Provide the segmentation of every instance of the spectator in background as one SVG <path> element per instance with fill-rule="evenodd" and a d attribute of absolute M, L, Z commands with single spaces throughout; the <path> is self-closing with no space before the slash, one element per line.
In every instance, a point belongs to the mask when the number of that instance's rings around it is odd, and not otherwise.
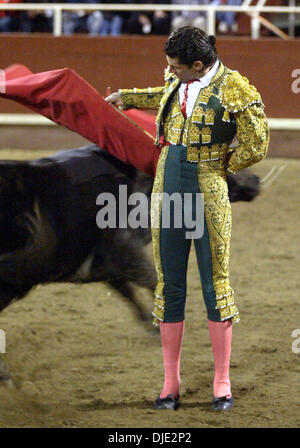
<path fill-rule="evenodd" d="M 201 29 L 205 31 L 207 30 L 207 26 L 206 13 L 202 12 L 183 10 L 185 11 L 176 11 L 172 12 L 171 30 L 175 30 L 184 26 L 193 26 Z M 210 0 L 171 0 L 171 4 L 186 4 L 187 6 L 198 5 L 206 5 L 210 3 Z"/>
<path fill-rule="evenodd" d="M 53 10 L 49 9 L 45 10 L 30 10 L 24 13 L 21 23 L 20 31 L 25 32 L 42 32 L 53 33 Z M 79 31 L 86 32 L 85 20 L 86 22 L 85 11 L 63 11 L 63 34 L 72 34 Z M 46 4 L 51 3 L 91 3 L 87 0 L 24 0 L 25 3 L 42 3 Z"/>
<path fill-rule="evenodd" d="M 218 31 L 221 33 L 226 33 L 229 31 L 233 32 L 237 32 L 238 30 L 238 25 L 236 21 L 235 22 L 236 12 L 232 11 L 227 11 L 225 12 L 217 12 L 216 15 L 217 21 L 219 22 L 218 27 Z M 212 0 L 211 4 L 214 5 L 222 5 L 239 6 L 242 4 L 243 0 Z"/>
<path fill-rule="evenodd" d="M 89 34 L 94 35 L 109 36 L 116 36 L 120 35 L 123 31 L 126 21 L 130 14 L 125 11 L 96 11 L 88 17 L 87 21 L 87 25 Z M 127 4 L 131 2 L 131 0 L 103 0 L 101 3 L 105 4 L 110 3 L 115 3 L 119 4 L 122 3 Z M 94 2 L 98 3 L 96 0 Z"/>
<path fill-rule="evenodd" d="M 114 36 L 119 36 L 122 32 L 123 22 L 127 12 L 119 11 L 83 11 L 64 12 L 64 18 L 63 33 L 69 35 L 78 32 L 86 32 L 93 36 L 98 35 L 105 36 L 109 35 Z M 88 4 L 100 3 L 104 4 L 111 3 L 127 3 L 127 0 L 105 0 L 101 1 L 95 0 L 65 0 L 70 3 L 90 3 Z"/>
<path fill-rule="evenodd" d="M 77 32 L 87 32 L 87 21 L 88 15 L 86 11 L 82 10 L 75 10 L 71 11 L 63 11 L 63 34 L 67 35 L 71 35 Z M 90 0 L 62 0 L 58 3 L 80 4 L 85 3 L 97 3 L 96 1 Z"/>
<path fill-rule="evenodd" d="M 89 34 L 93 36 L 93 35 L 97 35 L 99 34 L 104 22 L 104 16 L 102 11 L 98 10 L 97 11 L 93 11 L 87 14 L 87 29 Z"/>
<path fill-rule="evenodd" d="M 22 18 L 20 29 L 20 31 L 27 32 L 45 32 L 52 33 L 53 29 L 53 10 L 49 9 L 50 10 L 32 10 L 25 12 Z M 78 11 L 74 10 L 75 11 L 63 11 L 63 34 L 67 35 L 71 35 L 78 32 L 88 33 L 87 24 L 88 13 L 83 10 Z M 64 3 L 68 4 L 85 3 L 98 3 L 98 0 L 24 0 L 25 3 Z"/>
<path fill-rule="evenodd" d="M 1 11 L 0 12 L 0 32 L 9 32 L 18 31 L 19 27 L 20 12 L 16 11 L 11 11 L 3 10 Z M 4 4 L 13 3 L 22 3 L 22 0 L 0 0 L 0 3 Z"/>
<path fill-rule="evenodd" d="M 151 34 L 162 35 L 169 34 L 170 28 L 170 14 L 165 11 L 161 10 L 155 11 L 136 11 L 132 12 L 128 20 L 125 28 L 125 32 L 132 34 L 138 34 L 147 35 Z M 170 3 L 170 0 L 160 0 L 156 1 L 152 0 L 130 0 L 130 3 L 145 4 L 166 4 Z"/>
<path fill-rule="evenodd" d="M 19 31 L 24 32 L 30 33 L 35 32 L 46 32 L 51 33 L 53 30 L 53 11 L 50 9 L 46 10 L 32 10 L 22 11 L 21 16 L 20 23 L 20 27 Z M 24 3 L 58 3 L 58 1 L 52 0 L 24 0 Z"/>

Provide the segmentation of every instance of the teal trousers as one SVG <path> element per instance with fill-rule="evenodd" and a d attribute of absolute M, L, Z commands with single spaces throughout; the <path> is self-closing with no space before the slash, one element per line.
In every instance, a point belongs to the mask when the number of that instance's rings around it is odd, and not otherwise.
<path fill-rule="evenodd" d="M 197 163 L 186 162 L 186 148 L 182 146 L 171 146 L 165 163 L 164 178 L 164 192 L 169 194 L 178 193 L 182 194 L 182 220 L 183 224 L 181 228 L 176 228 L 176 214 L 178 210 L 172 201 L 170 201 L 170 226 L 167 228 L 162 225 L 162 213 L 160 227 L 160 249 L 161 263 L 164 279 L 164 293 L 165 303 L 164 322 L 177 322 L 185 319 L 186 288 L 186 281 L 188 261 L 191 245 L 191 239 L 186 238 L 186 232 L 192 231 L 184 225 L 184 220 L 183 211 L 185 202 L 184 199 L 184 193 L 192 193 L 192 215 L 194 220 L 196 217 L 196 193 L 201 193 L 199 186 L 197 171 Z M 193 240 L 195 248 L 202 287 L 203 295 L 207 310 L 207 316 L 209 320 L 216 321 L 220 321 L 220 313 L 216 306 L 216 295 L 213 284 L 212 277 L 212 264 L 208 230 L 204 213 L 201 217 L 203 220 L 203 235 L 199 238 Z"/>

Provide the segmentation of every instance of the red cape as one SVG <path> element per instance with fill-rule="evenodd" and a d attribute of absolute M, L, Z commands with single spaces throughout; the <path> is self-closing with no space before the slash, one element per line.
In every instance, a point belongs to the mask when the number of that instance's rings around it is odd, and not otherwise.
<path fill-rule="evenodd" d="M 104 149 L 119 159 L 150 175 L 154 176 L 160 151 L 154 144 L 154 139 L 143 130 L 146 129 L 153 137 L 155 133 L 154 117 L 143 112 L 135 111 L 128 111 L 125 115 L 106 102 L 99 92 L 73 70 L 67 68 L 34 74 L 25 66 L 17 64 L 4 69 L 5 81 L 0 82 L 0 96 L 13 100 L 65 127 L 75 132 Z"/>

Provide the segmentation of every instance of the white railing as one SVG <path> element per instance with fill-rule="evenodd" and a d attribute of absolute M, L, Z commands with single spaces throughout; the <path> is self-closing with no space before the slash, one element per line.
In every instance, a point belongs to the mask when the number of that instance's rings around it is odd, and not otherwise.
<path fill-rule="evenodd" d="M 227 11 L 233 11 L 239 13 L 245 13 L 251 17 L 251 38 L 258 39 L 261 21 L 260 13 L 276 13 L 289 14 L 290 21 L 294 19 L 294 14 L 300 14 L 300 6 L 263 6 L 259 5 L 253 6 L 244 5 L 238 6 L 193 5 L 150 4 L 85 4 L 59 4 L 51 3 L 33 4 L 29 3 L 25 4 L 5 4 L 1 3 L 0 10 L 52 10 L 54 19 L 53 26 L 53 32 L 54 36 L 62 36 L 63 11 L 74 11 L 78 10 L 91 11 L 153 11 L 157 10 L 172 11 L 191 11 L 206 12 L 207 16 L 207 30 L 208 34 L 215 34 L 216 30 L 216 12 Z M 293 26 L 289 26 L 289 36 L 293 38 Z M 289 0 L 291 5 L 295 4 L 294 0 Z"/>
<path fill-rule="evenodd" d="M 57 124 L 50 120 L 45 117 L 41 116 L 37 114 L 23 113 L 19 114 L 15 113 L 0 113 L 0 126 L 57 126 Z M 300 131 L 300 119 L 294 118 L 268 118 L 268 122 L 271 130 L 299 131 Z"/>

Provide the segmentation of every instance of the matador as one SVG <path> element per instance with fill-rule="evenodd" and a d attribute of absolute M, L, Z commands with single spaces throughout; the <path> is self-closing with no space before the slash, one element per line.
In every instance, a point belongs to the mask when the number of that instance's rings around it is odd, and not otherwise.
<path fill-rule="evenodd" d="M 191 240 L 186 237 L 186 229 L 184 224 L 179 228 L 175 224 L 177 208 L 170 208 L 173 215 L 168 228 L 162 225 L 162 213 L 166 194 L 180 193 L 184 199 L 184 193 L 202 193 L 204 197 L 204 229 L 202 237 L 193 239 L 207 312 L 208 326 L 211 339 L 215 366 L 213 410 L 226 410 L 233 407 L 233 399 L 229 377 L 229 371 L 232 331 L 232 322 L 239 320 L 239 312 L 229 278 L 229 254 L 231 231 L 231 210 L 226 179 L 226 172 L 234 173 L 262 160 L 266 155 L 269 139 L 269 129 L 261 97 L 256 88 L 238 72 L 228 68 L 218 59 L 214 36 L 209 36 L 197 27 L 183 27 L 172 33 L 165 44 L 165 51 L 168 67 L 165 73 L 165 84 L 160 87 L 141 89 L 121 89 L 105 99 L 124 108 L 158 109 L 156 144 L 161 147 L 153 189 L 152 210 L 152 222 L 159 216 L 160 225 L 151 229 L 158 284 L 155 292 L 154 323 L 160 326 L 165 375 L 164 386 L 155 404 L 156 409 L 177 409 L 179 405 L 180 367 L 181 348 L 185 321 L 186 277 Z"/>

